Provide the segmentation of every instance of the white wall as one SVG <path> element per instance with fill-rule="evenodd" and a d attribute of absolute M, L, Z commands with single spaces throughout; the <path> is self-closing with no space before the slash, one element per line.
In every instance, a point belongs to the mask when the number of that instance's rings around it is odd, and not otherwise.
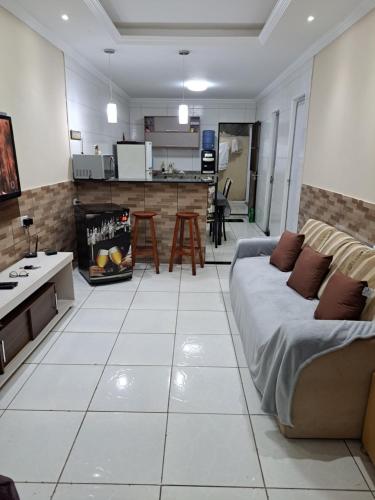
<path fill-rule="evenodd" d="M 0 56 L 1 66 L 0 89 L 0 111 L 5 112 L 12 117 L 21 185 L 22 190 L 69 180 L 69 147 L 65 90 L 64 61 L 63 53 L 7 11 L 0 7 Z"/>
<path fill-rule="evenodd" d="M 311 86 L 312 60 L 311 60 L 258 100 L 257 105 L 256 119 L 262 122 L 259 163 L 256 208 L 256 222 L 264 231 L 266 227 L 267 187 L 269 186 L 272 148 L 273 123 L 272 114 L 276 111 L 280 112 L 277 150 L 273 191 L 274 195 L 270 228 L 271 235 L 280 235 L 280 229 L 281 213 L 285 202 L 284 197 L 288 159 L 292 110 L 293 100 L 305 94 L 307 107 L 308 106 Z"/>
<path fill-rule="evenodd" d="M 375 24 L 375 9 L 358 22 L 315 57 L 309 121 L 303 183 L 369 202 L 375 203 Z"/>
<path fill-rule="evenodd" d="M 208 129 L 216 130 L 216 144 L 217 144 L 218 122 L 254 122 L 255 118 L 255 102 L 251 100 L 211 100 L 198 99 L 194 100 L 187 100 L 189 107 L 190 116 L 200 116 L 201 120 L 201 131 Z M 130 103 L 130 134 L 131 140 L 144 141 L 144 116 L 177 116 L 180 101 L 176 100 L 162 99 L 132 99 Z M 200 170 L 200 150 L 181 150 L 170 148 L 163 149 L 154 149 L 153 153 L 154 159 L 154 168 L 159 169 L 162 162 L 167 164 L 171 161 L 175 163 L 175 168 L 179 170 Z"/>
<path fill-rule="evenodd" d="M 107 124 L 106 106 L 109 100 L 109 88 L 108 83 L 81 66 L 69 56 L 65 58 L 66 77 L 67 99 L 69 129 L 82 131 L 84 151 L 85 154 L 94 154 L 94 144 L 98 144 L 103 154 L 112 154 L 113 150 L 112 146 L 119 140 L 122 140 L 122 134 L 125 133 L 126 138 L 129 139 L 129 100 L 122 91 L 114 89 L 114 99 L 118 107 L 118 124 Z M 71 141 L 71 150 L 72 154 L 81 152 L 81 141 Z"/>

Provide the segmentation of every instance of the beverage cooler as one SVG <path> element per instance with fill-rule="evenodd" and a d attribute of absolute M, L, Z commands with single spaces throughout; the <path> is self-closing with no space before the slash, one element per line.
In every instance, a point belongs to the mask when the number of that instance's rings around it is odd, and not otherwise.
<path fill-rule="evenodd" d="M 90 284 L 95 285 L 119 281 L 132 278 L 131 230 L 130 215 L 130 210 L 114 204 L 79 204 L 75 208 L 77 239 L 78 264 L 80 273 Z"/>

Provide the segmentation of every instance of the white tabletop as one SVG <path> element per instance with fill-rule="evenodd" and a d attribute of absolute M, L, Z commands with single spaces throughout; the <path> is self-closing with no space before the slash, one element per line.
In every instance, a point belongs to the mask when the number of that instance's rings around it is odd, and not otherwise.
<path fill-rule="evenodd" d="M 44 252 L 38 252 L 38 257 L 29 259 L 25 258 L 17 262 L 0 273 L 0 282 L 9 282 L 18 281 L 18 286 L 11 290 L 0 290 L 0 320 L 26 299 L 39 288 L 73 260 L 73 254 L 70 252 L 58 252 L 58 254 L 50 256 L 46 256 Z M 41 266 L 39 269 L 25 271 L 30 275 L 28 277 L 20 278 L 10 278 L 8 274 L 12 271 L 20 272 L 25 265 Z"/>

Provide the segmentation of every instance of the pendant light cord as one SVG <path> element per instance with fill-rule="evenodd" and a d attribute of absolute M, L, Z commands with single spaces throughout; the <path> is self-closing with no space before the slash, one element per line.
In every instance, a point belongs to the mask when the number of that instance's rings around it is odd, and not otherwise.
<path fill-rule="evenodd" d="M 183 83 L 182 100 L 183 105 L 185 101 L 184 93 L 185 83 L 185 55 L 183 55 L 182 58 L 183 74 Z"/>
<path fill-rule="evenodd" d="M 110 97 L 110 102 L 113 102 L 113 98 L 112 83 L 112 77 L 111 60 L 111 55 L 112 54 L 108 53 L 108 57 L 109 73 L 109 79 Z"/>

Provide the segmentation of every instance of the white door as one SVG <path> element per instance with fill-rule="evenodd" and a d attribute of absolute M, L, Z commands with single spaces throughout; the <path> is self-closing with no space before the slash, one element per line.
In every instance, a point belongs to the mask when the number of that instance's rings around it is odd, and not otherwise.
<path fill-rule="evenodd" d="M 277 151 L 279 135 L 279 121 L 280 115 L 279 111 L 273 112 L 273 124 L 272 143 L 272 147 L 270 161 L 270 166 L 268 180 L 268 184 L 266 189 L 265 216 L 265 234 L 270 235 L 271 209 L 275 195 L 275 171 L 277 156 Z"/>
<path fill-rule="evenodd" d="M 291 231 L 297 231 L 301 189 L 302 187 L 303 165 L 305 149 L 306 131 L 307 122 L 306 117 L 306 107 L 305 96 L 295 101 L 294 112 L 294 129 L 292 138 L 290 168 L 289 175 L 286 182 L 287 183 L 285 219 L 285 228 Z"/>

